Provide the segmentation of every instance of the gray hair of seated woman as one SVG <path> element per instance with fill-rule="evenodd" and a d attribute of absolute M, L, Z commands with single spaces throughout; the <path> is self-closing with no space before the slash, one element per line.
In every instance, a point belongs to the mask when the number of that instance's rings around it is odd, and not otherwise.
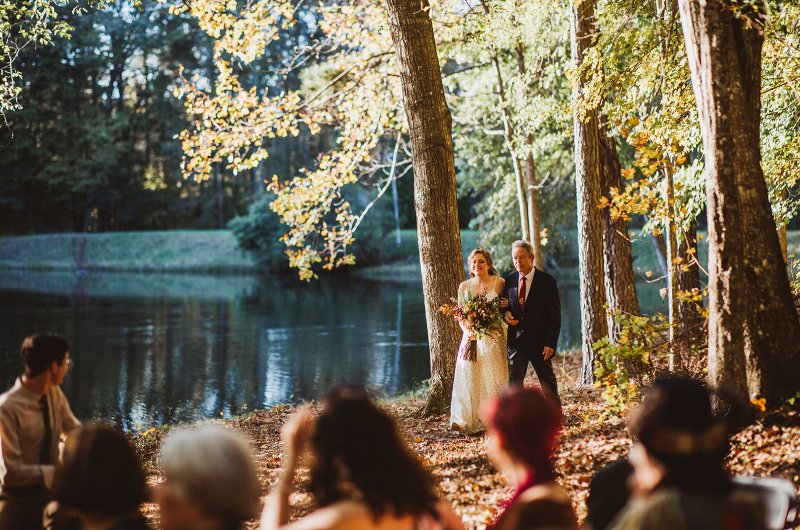
<path fill-rule="evenodd" d="M 168 480 L 192 501 L 200 505 L 209 515 L 226 522 L 227 527 L 236 528 L 243 522 L 256 516 L 259 511 L 261 489 L 254 464 L 251 446 L 244 438 L 233 430 L 217 425 L 206 425 L 197 428 L 176 430 L 170 434 L 161 449 L 160 461 Z"/>

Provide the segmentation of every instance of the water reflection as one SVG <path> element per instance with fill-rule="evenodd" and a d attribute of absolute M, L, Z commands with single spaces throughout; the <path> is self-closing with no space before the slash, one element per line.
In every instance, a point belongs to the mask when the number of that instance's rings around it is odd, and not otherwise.
<path fill-rule="evenodd" d="M 19 372 L 18 348 L 23 336 L 36 330 L 51 330 L 64 334 L 70 342 L 75 366 L 63 385 L 78 416 L 111 419 L 130 431 L 148 425 L 232 415 L 247 409 L 318 397 L 333 386 L 347 382 L 363 384 L 387 395 L 397 394 L 430 376 L 422 293 L 418 285 L 381 284 L 345 278 L 307 285 L 285 280 L 267 282 L 248 277 L 168 276 L 109 274 L 81 278 L 59 273 L 12 273 L 0 280 L 0 349 L 0 384 L 7 388 Z"/>
<path fill-rule="evenodd" d="M 318 398 L 333 386 L 346 382 L 365 385 L 385 395 L 395 395 L 429 377 L 429 361 L 422 288 L 420 284 L 391 284 L 341 277 L 304 285 L 289 279 L 266 281 L 251 277 L 126 274 L 102 274 L 78 277 L 69 273 L 5 272 L 0 279 L 0 384 L 7 389 L 20 371 L 18 348 L 23 336 L 44 329 L 64 334 L 70 342 L 75 366 L 63 385 L 78 417 L 110 419 L 129 431 L 164 423 L 233 415 L 248 409 L 266 407 L 282 402 Z M 560 279 L 563 319 L 561 348 L 579 343 L 580 325 L 577 282 L 567 276 Z"/>

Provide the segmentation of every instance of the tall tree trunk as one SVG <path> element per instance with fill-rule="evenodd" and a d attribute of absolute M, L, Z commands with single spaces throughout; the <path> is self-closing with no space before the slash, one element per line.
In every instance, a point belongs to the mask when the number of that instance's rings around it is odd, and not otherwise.
<path fill-rule="evenodd" d="M 426 1 L 421 4 L 418 0 L 386 0 L 390 28 L 399 63 L 405 108 L 410 130 L 414 176 L 414 194 L 418 228 L 420 256 L 431 362 L 431 387 L 423 413 L 430 414 L 445 411 L 449 408 L 457 349 L 461 332 L 455 321 L 438 311 L 454 295 L 460 282 L 464 279 L 456 197 L 456 186 L 451 129 L 451 116 L 446 103 L 432 26 Z"/>
<path fill-rule="evenodd" d="M 224 203 L 225 196 L 221 173 L 218 164 L 215 163 L 213 173 L 214 173 L 215 193 L 215 203 L 217 218 L 217 228 L 221 229 L 225 227 L 225 221 Z"/>
<path fill-rule="evenodd" d="M 598 110 L 590 110 L 582 116 L 578 107 L 577 100 L 586 83 L 584 75 L 580 75 L 574 89 L 575 110 L 574 135 L 579 262 L 579 279 L 581 300 L 582 346 L 583 355 L 581 380 L 583 384 L 591 384 L 593 380 L 594 343 L 607 335 L 608 331 L 605 310 L 603 251 L 603 220 L 599 204 L 601 197 L 601 174 Z M 576 0 L 572 5 L 571 35 L 572 39 L 572 58 L 575 65 L 580 67 L 586 49 L 591 46 L 594 29 L 594 12 L 595 0 Z"/>
<path fill-rule="evenodd" d="M 493 52 L 492 59 L 495 69 L 498 86 L 498 92 L 504 131 L 504 136 L 508 150 L 511 156 L 517 193 L 521 231 L 520 234 L 523 239 L 530 241 L 528 217 L 528 205 L 526 193 L 525 178 L 522 167 L 521 161 L 517 155 L 517 151 L 515 145 L 515 132 L 511 117 L 508 111 L 508 106 L 502 72 L 497 54 Z"/>
<path fill-rule="evenodd" d="M 608 306 L 608 325 L 610 338 L 615 342 L 619 340 L 620 330 L 612 313 L 619 312 L 638 316 L 640 310 L 635 287 L 631 241 L 628 235 L 628 224 L 623 218 L 613 220 L 608 209 L 604 209 L 602 213 L 603 219 L 603 245 L 605 281 L 605 289 Z M 613 139 L 608 136 L 605 129 L 600 129 L 600 143 L 602 167 L 602 193 L 608 196 L 612 187 L 621 188 L 621 167 Z"/>
<path fill-rule="evenodd" d="M 788 261 L 788 252 L 787 233 L 787 229 L 785 224 L 778 228 L 778 234 L 781 251 L 784 261 Z"/>
<path fill-rule="evenodd" d="M 661 272 L 662 276 L 666 277 L 668 271 L 667 266 L 667 245 L 663 234 L 652 235 L 652 241 Z"/>
<path fill-rule="evenodd" d="M 544 258 L 541 241 L 541 228 L 535 161 L 532 149 L 533 143 L 533 138 L 531 134 L 525 134 L 525 145 L 527 153 L 525 170 L 525 184 L 527 203 L 528 229 L 530 240 L 534 250 L 534 265 L 542 270 L 544 264 Z M 525 76 L 526 70 L 524 55 L 524 48 L 522 43 L 518 42 L 515 51 L 516 55 L 517 65 L 520 75 Z"/>
<path fill-rule="evenodd" d="M 700 289 L 700 281 L 697 251 L 697 221 L 692 220 L 687 231 L 683 235 L 678 247 L 678 256 L 682 260 L 676 271 L 677 289 L 682 292 L 689 292 Z M 696 335 L 692 327 L 698 315 L 696 311 L 692 309 L 693 303 L 684 301 L 676 303 L 678 330 L 682 339 L 689 345 L 695 342 Z"/>
<path fill-rule="evenodd" d="M 673 170 L 667 166 L 663 166 L 665 192 L 663 197 L 667 212 L 665 224 L 666 259 L 667 271 L 667 294 L 669 334 L 669 371 L 681 371 L 683 365 L 680 351 L 676 346 L 677 319 L 678 313 L 676 306 L 677 300 L 678 281 L 677 276 L 678 269 L 677 262 L 677 242 L 674 203 L 674 185 Z"/>
<path fill-rule="evenodd" d="M 779 226 L 777 230 L 778 232 L 779 241 L 784 261 L 787 262 L 788 258 L 787 231 L 787 225 L 784 223 Z M 782 189 L 780 193 L 782 199 L 786 201 L 789 197 L 788 190 Z"/>
<path fill-rule="evenodd" d="M 709 380 L 714 385 L 728 385 L 744 397 L 763 396 L 772 407 L 785 397 L 794 395 L 800 387 L 800 324 L 791 298 L 788 279 L 768 198 L 766 184 L 760 163 L 760 105 L 762 32 L 760 14 L 736 16 L 728 0 L 678 0 L 704 144 L 709 238 Z"/>

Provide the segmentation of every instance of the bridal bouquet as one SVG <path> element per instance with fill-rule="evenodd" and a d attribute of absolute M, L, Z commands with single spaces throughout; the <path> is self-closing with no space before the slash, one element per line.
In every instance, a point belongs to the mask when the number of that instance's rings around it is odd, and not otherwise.
<path fill-rule="evenodd" d="M 477 361 L 477 340 L 481 338 L 492 328 L 501 324 L 503 314 L 498 296 L 490 300 L 485 292 L 481 294 L 474 294 L 468 291 L 459 294 L 458 300 L 451 298 L 452 304 L 445 304 L 440 308 L 440 312 L 453 317 L 475 335 L 475 339 L 467 341 L 458 352 L 463 359 L 473 362 Z"/>

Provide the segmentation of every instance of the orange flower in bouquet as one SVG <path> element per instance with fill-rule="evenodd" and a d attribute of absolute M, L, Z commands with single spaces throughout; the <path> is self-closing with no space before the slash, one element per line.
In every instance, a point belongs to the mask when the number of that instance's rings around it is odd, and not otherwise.
<path fill-rule="evenodd" d="M 495 329 L 501 324 L 503 312 L 500 306 L 499 298 L 488 299 L 488 291 L 480 294 L 474 294 L 467 290 L 459 294 L 458 299 L 453 298 L 451 304 L 444 304 L 439 311 L 446 315 L 452 316 L 468 330 L 473 333 L 475 338 L 466 342 L 459 351 L 459 355 L 466 360 L 473 362 L 477 361 L 477 341 L 487 334 L 491 329 Z"/>

